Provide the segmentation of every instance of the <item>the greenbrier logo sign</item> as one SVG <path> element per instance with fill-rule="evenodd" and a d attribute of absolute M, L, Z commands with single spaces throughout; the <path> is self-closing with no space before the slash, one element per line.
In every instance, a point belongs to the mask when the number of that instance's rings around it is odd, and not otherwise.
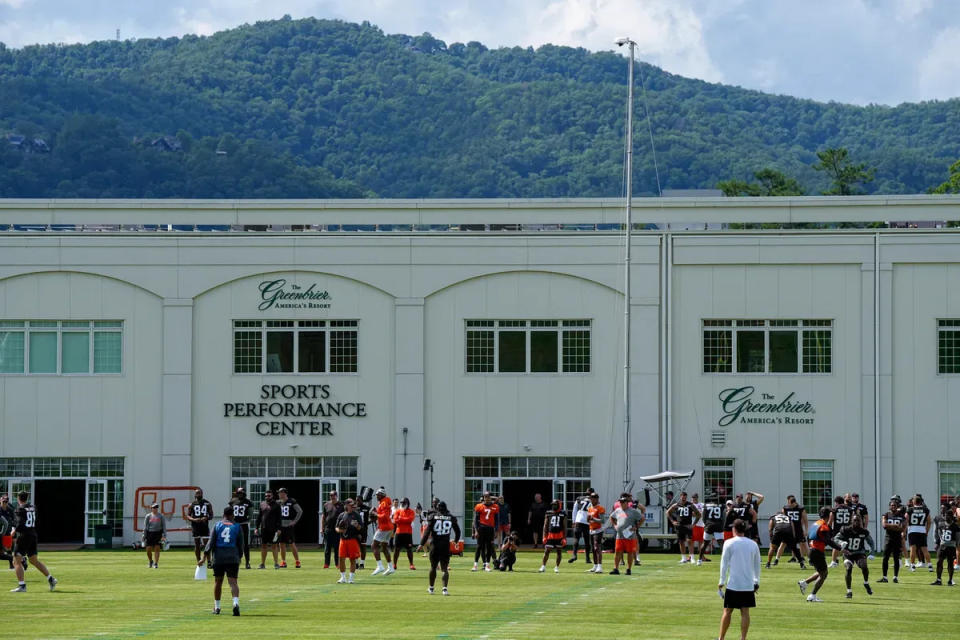
<path fill-rule="evenodd" d="M 286 279 L 278 279 L 270 281 L 263 281 L 258 286 L 262 300 L 258 307 L 259 310 L 264 311 L 274 308 L 283 309 L 327 309 L 331 306 L 329 302 L 332 298 L 327 290 L 318 290 L 315 283 L 311 284 L 306 290 L 299 285 L 290 283 L 288 291 Z"/>
<path fill-rule="evenodd" d="M 773 394 L 761 393 L 759 399 L 755 398 L 755 389 L 752 385 L 743 387 L 723 389 L 718 396 L 723 414 L 718 423 L 722 428 L 735 423 L 746 424 L 764 424 L 813 425 L 815 410 L 811 402 L 795 400 L 793 391 L 779 401 Z"/>

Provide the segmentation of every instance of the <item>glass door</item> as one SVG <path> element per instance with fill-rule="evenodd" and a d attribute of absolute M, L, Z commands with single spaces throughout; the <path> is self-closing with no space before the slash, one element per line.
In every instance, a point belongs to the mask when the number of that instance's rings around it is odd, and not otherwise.
<path fill-rule="evenodd" d="M 16 508 L 19 492 L 24 491 L 28 492 L 28 501 L 33 503 L 33 480 L 25 478 L 11 478 L 6 480 L 6 485 L 9 489 L 9 497 L 11 506 Z"/>
<path fill-rule="evenodd" d="M 320 497 L 318 511 L 318 521 L 322 522 L 324 503 L 330 499 L 330 491 L 339 491 L 337 479 L 320 479 Z M 318 543 L 323 545 L 323 527 L 318 527 Z M 347 499 L 338 495 L 341 500 Z"/>
<path fill-rule="evenodd" d="M 95 544 L 95 526 L 107 523 L 107 480 L 86 479 L 85 520 L 85 544 Z"/>

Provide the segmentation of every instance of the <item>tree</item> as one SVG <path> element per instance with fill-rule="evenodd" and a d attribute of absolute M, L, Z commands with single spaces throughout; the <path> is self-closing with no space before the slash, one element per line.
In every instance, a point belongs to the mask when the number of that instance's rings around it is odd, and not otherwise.
<path fill-rule="evenodd" d="M 950 174 L 948 180 L 931 190 L 931 193 L 938 194 L 953 194 L 960 193 L 960 159 L 958 161 L 952 164 L 949 170 Z"/>
<path fill-rule="evenodd" d="M 850 159 L 848 149 L 840 147 L 817 152 L 818 162 L 813 165 L 814 170 L 823 171 L 832 179 L 832 187 L 828 190 L 821 193 L 825 195 L 855 195 L 865 193 L 856 185 L 873 181 L 875 171 L 873 168 L 867 169 L 865 164 L 853 164 Z"/>
<path fill-rule="evenodd" d="M 805 190 L 796 179 L 789 177 L 777 170 L 768 167 L 754 172 L 754 176 L 758 182 L 752 183 L 736 179 L 718 182 L 717 186 L 727 197 L 746 196 L 754 197 L 765 196 L 788 196 L 805 195 Z"/>

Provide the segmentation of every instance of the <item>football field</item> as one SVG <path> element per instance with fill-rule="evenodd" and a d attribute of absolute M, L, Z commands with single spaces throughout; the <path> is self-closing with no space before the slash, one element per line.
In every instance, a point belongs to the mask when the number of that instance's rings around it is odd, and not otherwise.
<path fill-rule="evenodd" d="M 402 567 L 395 575 L 370 577 L 370 568 L 357 573 L 356 585 L 336 585 L 337 571 L 322 569 L 322 555 L 316 551 L 302 553 L 303 569 L 240 570 L 241 617 L 231 617 L 229 591 L 225 581 L 222 615 L 211 615 L 213 577 L 195 582 L 192 551 L 163 552 L 160 570 L 148 570 L 145 553 L 128 551 L 41 552 L 41 557 L 61 583 L 52 594 L 35 568 L 27 572 L 28 593 L 8 593 L 16 584 L 13 572 L 3 570 L 2 604 L 11 638 L 237 637 L 304 638 L 551 638 L 717 638 L 721 602 L 716 590 L 720 556 L 704 566 L 679 565 L 677 555 L 646 554 L 632 576 L 586 575 L 582 559 L 575 564 L 562 563 L 559 574 L 537 572 L 540 554 L 521 552 L 514 573 L 471 573 L 472 557 L 454 558 L 449 597 L 437 594 L 427 595 L 427 560 L 416 555 L 417 571 Z M 764 572 L 750 638 L 870 638 L 926 639 L 960 637 L 956 614 L 960 598 L 960 587 L 929 587 L 934 575 L 925 570 L 901 572 L 901 584 L 878 584 L 880 559 L 870 563 L 874 596 L 867 596 L 855 572 L 853 600 L 846 600 L 842 569 L 833 569 L 821 593 L 824 604 L 806 603 L 795 582 L 810 573 L 786 562 Z M 731 631 L 739 628 L 739 615 L 735 613 Z M 612 569 L 612 557 L 605 556 L 606 570 Z"/>

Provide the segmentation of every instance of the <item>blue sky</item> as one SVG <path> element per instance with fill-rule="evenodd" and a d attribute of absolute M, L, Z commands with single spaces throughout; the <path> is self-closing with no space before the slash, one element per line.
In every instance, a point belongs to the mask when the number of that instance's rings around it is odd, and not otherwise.
<path fill-rule="evenodd" d="M 617 37 L 629 36 L 638 42 L 638 58 L 680 75 L 824 101 L 893 104 L 960 97 L 960 64 L 956 63 L 960 39 L 960 12 L 953 0 L 0 0 L 0 41 L 14 48 L 36 43 L 83 42 L 113 38 L 118 27 L 122 38 L 164 37 L 189 33 L 205 35 L 245 23 L 282 16 L 336 18 L 356 22 L 368 20 L 388 33 L 431 34 L 449 43 L 476 40 L 490 46 L 537 46 L 550 43 L 608 51 Z"/>

